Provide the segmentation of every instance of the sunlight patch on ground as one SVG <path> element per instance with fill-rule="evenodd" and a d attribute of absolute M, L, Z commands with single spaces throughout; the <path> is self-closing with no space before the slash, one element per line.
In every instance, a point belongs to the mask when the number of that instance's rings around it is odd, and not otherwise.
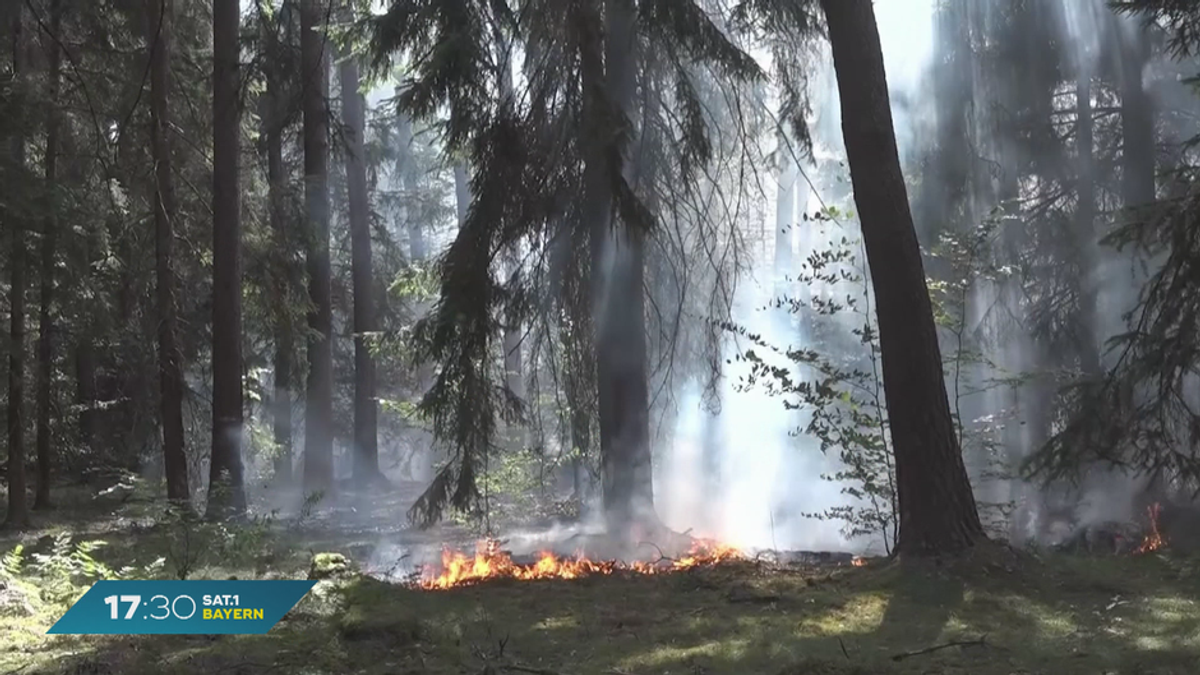
<path fill-rule="evenodd" d="M 578 617 L 567 615 L 568 616 L 549 617 L 533 625 L 532 629 L 539 630 L 575 629 L 579 627 L 580 623 Z"/>
<path fill-rule="evenodd" d="M 1075 617 L 1069 612 L 1053 609 L 1030 598 L 1017 595 L 1008 595 L 999 598 L 1000 604 L 1009 610 L 1024 617 L 1033 623 L 1037 629 L 1037 633 L 1047 639 L 1055 640 L 1069 637 L 1076 634 L 1081 630 Z"/>
<path fill-rule="evenodd" d="M 675 663 L 685 662 L 698 658 L 720 658 L 735 661 L 744 657 L 751 642 L 743 639 L 730 639 L 721 641 L 716 640 L 689 647 L 681 647 L 664 645 L 654 648 L 652 652 L 625 659 L 620 662 L 621 670 L 630 669 L 662 667 Z"/>
<path fill-rule="evenodd" d="M 1135 622 L 1141 635 L 1136 638 L 1134 642 L 1138 649 L 1146 651 L 1161 651 L 1185 649 L 1200 649 L 1200 603 L 1189 599 L 1174 597 L 1153 597 L 1139 603 L 1141 611 L 1129 621 Z"/>
<path fill-rule="evenodd" d="M 889 601 L 887 597 L 881 594 L 867 594 L 850 598 L 844 606 L 817 616 L 801 618 L 796 631 L 803 635 L 843 635 L 849 633 L 868 633 L 877 629 L 882 622 Z"/>

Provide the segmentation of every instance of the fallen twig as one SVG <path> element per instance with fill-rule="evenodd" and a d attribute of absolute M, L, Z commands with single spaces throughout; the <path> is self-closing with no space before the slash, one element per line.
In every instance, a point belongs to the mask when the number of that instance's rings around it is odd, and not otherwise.
<path fill-rule="evenodd" d="M 636 546 L 641 546 L 646 545 L 655 548 L 659 554 L 659 559 L 652 562 L 651 564 L 657 564 L 661 562 L 666 561 L 673 563 L 677 561 L 673 558 L 666 556 L 661 548 L 655 543 L 647 541 L 638 542 Z"/>
<path fill-rule="evenodd" d="M 841 637 L 838 637 L 837 639 L 842 652 L 846 659 L 849 660 L 851 658 L 845 645 Z"/>
<path fill-rule="evenodd" d="M 516 672 L 529 673 L 533 675 L 560 675 L 558 672 L 553 670 L 527 666 L 516 664 L 505 664 L 497 666 L 500 670 L 504 670 Z"/>
<path fill-rule="evenodd" d="M 928 654 L 944 649 L 953 647 L 976 646 L 986 646 L 986 633 L 978 638 L 973 640 L 966 640 L 952 641 L 919 650 L 900 653 L 892 656 L 892 660 L 898 662 L 910 657 Z"/>

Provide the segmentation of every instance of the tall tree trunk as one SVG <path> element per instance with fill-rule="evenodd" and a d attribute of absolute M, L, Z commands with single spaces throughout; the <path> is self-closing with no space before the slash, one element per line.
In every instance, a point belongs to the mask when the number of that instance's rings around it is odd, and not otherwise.
<path fill-rule="evenodd" d="M 1130 36 L 1124 50 L 1121 78 L 1123 147 L 1122 156 L 1122 193 L 1124 204 L 1127 208 L 1138 208 L 1153 202 L 1156 196 L 1156 177 L 1154 113 L 1153 104 L 1145 88 L 1143 73 L 1150 56 L 1149 44 L 1145 30 L 1139 30 L 1134 36 Z"/>
<path fill-rule="evenodd" d="M 239 0 L 214 0 L 213 9 L 213 296 L 212 360 L 213 364 L 212 440 L 208 516 L 221 518 L 241 516 L 246 510 L 241 452 L 243 421 L 241 276 L 239 192 L 239 45 Z"/>
<path fill-rule="evenodd" d="M 454 166 L 455 191 L 456 203 L 457 225 L 461 228 L 468 214 L 471 202 L 470 183 L 467 167 L 465 161 L 459 161 Z"/>
<path fill-rule="evenodd" d="M 75 347 L 76 401 L 80 409 L 78 424 L 80 443 L 85 452 L 92 453 L 96 451 L 98 417 L 96 407 L 97 396 L 95 350 L 91 335 L 81 335 Z M 89 330 L 86 323 L 84 330 Z"/>
<path fill-rule="evenodd" d="M 176 280 L 173 265 L 174 218 L 176 211 L 170 146 L 167 131 L 169 123 L 170 52 L 171 48 L 173 0 L 145 0 L 147 40 L 150 51 L 151 152 L 155 162 L 154 207 L 158 320 L 158 352 L 160 388 L 160 407 L 164 466 L 169 500 L 179 505 L 189 506 L 190 498 L 182 409 L 183 387 L 181 356 L 178 344 L 176 311 Z"/>
<path fill-rule="evenodd" d="M 428 248 L 422 223 L 416 209 L 411 206 L 415 194 L 416 170 L 414 158 L 412 120 L 402 111 L 397 118 L 397 155 L 396 170 L 402 192 L 402 219 L 409 236 L 410 260 L 414 263 L 423 263 L 428 257 Z M 397 95 L 401 92 L 397 88 Z"/>
<path fill-rule="evenodd" d="M 307 342 L 308 366 L 305 413 L 304 486 L 306 490 L 327 492 L 333 485 L 332 412 L 332 326 L 328 170 L 328 124 L 326 104 L 329 87 L 329 62 L 325 33 L 318 28 L 327 22 L 327 3 L 321 0 L 303 0 L 301 10 L 301 67 L 303 75 L 303 131 L 305 182 L 307 261 L 311 309 L 308 316 L 309 337 Z"/>
<path fill-rule="evenodd" d="M 24 529 L 30 525 L 25 467 L 24 427 L 25 305 L 26 280 L 25 275 L 25 218 L 18 217 L 11 205 L 5 215 L 11 238 L 10 342 L 7 421 L 8 441 L 7 479 L 8 499 L 5 527 Z M 23 7 L 19 6 L 14 9 L 10 24 L 12 43 L 12 69 L 14 85 L 23 85 L 24 72 L 23 33 Z M 25 140 L 20 130 L 15 128 L 10 139 L 11 162 L 14 170 L 23 172 L 25 164 Z"/>
<path fill-rule="evenodd" d="M 294 332 L 290 307 L 291 292 L 298 285 L 291 253 L 294 238 L 288 236 L 285 211 L 286 189 L 286 172 L 283 156 L 283 138 L 286 98 L 283 86 L 283 76 L 275 62 L 279 53 L 278 25 L 290 21 L 290 4 L 282 8 L 283 20 L 265 27 L 270 61 L 266 65 L 266 81 L 265 111 L 263 116 L 267 158 L 270 219 L 271 228 L 278 246 L 280 267 L 277 271 L 275 292 L 277 304 L 273 362 L 273 398 L 272 402 L 273 438 L 277 451 L 274 466 L 276 480 L 284 484 L 292 482 L 293 464 L 292 418 L 292 383 Z"/>
<path fill-rule="evenodd" d="M 505 385 L 517 398 L 524 398 L 524 388 L 522 348 L 522 326 L 518 323 L 506 323 L 503 334 L 502 345 L 504 355 Z M 497 61 L 500 69 L 499 86 L 501 99 L 505 105 L 515 105 L 512 58 L 512 41 L 503 29 L 497 29 L 496 41 Z M 520 272 L 519 249 L 515 246 L 509 246 L 503 251 L 502 258 L 505 274 L 511 279 Z M 522 429 L 518 429 L 513 440 L 524 446 L 525 436 Z"/>
<path fill-rule="evenodd" d="M 776 205 L 774 271 L 776 294 L 785 292 L 788 285 L 787 277 L 792 273 L 792 234 L 795 221 L 797 166 L 784 134 L 780 131 L 779 136 L 780 171 L 779 188 Z"/>
<path fill-rule="evenodd" d="M 632 107 L 635 82 L 635 20 L 632 10 L 619 0 L 606 0 L 606 24 L 603 60 L 608 72 L 601 64 L 601 54 L 584 49 L 584 86 L 589 112 L 584 180 L 585 201 L 591 258 L 591 292 L 595 344 L 604 509 L 610 532 L 627 537 L 632 526 L 639 521 L 655 524 L 650 446 L 643 280 L 644 269 L 643 234 L 635 223 L 613 228 L 615 197 L 612 191 L 613 174 L 625 171 L 624 151 L 613 153 L 615 137 L 602 106 L 607 102 L 628 121 Z M 620 167 L 609 164 L 614 155 L 620 157 Z"/>
<path fill-rule="evenodd" d="M 61 56 L 56 40 L 61 36 L 62 13 L 62 0 L 50 0 L 50 36 L 45 40 L 49 63 L 48 90 L 50 105 L 47 111 L 44 169 L 46 192 L 46 213 L 41 252 L 39 327 L 37 353 L 36 434 L 37 476 L 34 509 L 47 509 L 51 507 L 50 485 L 51 475 L 51 418 L 53 362 L 53 331 L 52 310 L 58 226 L 57 211 L 57 164 L 59 148 L 59 114 L 56 108 L 60 86 Z"/>
<path fill-rule="evenodd" d="M 1090 66 L 1081 63 L 1076 83 L 1076 106 L 1077 114 L 1076 135 L 1078 204 L 1075 216 L 1075 236 L 1080 268 L 1078 274 L 1080 286 L 1078 332 L 1077 339 L 1081 369 L 1085 377 L 1098 378 L 1102 372 L 1098 315 L 1098 244 L 1095 231 L 1096 209 L 1096 191 L 1094 157 L 1094 120 L 1091 100 L 1092 92 Z"/>
<path fill-rule="evenodd" d="M 985 537 L 951 417 L 943 376 L 941 355 L 919 247 L 898 155 L 879 35 L 871 0 L 820 0 L 828 25 L 841 103 L 843 134 L 876 300 L 884 384 L 898 482 L 899 526 L 896 553 L 916 556 L 964 550 Z"/>
<path fill-rule="evenodd" d="M 341 55 L 340 77 L 343 119 L 347 141 L 345 170 L 347 179 L 352 261 L 355 384 L 354 389 L 354 480 L 361 487 L 367 487 L 380 478 L 378 450 L 376 383 L 375 365 L 369 342 L 376 329 L 376 310 L 372 295 L 373 281 L 369 198 L 368 194 L 364 140 L 365 128 L 365 102 L 359 90 L 359 68 L 356 59 L 349 52 Z"/>

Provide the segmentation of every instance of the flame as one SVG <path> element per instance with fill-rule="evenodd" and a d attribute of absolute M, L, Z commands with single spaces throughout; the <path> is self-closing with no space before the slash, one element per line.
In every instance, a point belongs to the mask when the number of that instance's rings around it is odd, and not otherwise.
<path fill-rule="evenodd" d="M 440 569 L 432 566 L 427 566 L 414 585 L 427 590 L 437 590 L 472 584 L 491 579 L 506 578 L 524 580 L 557 578 L 572 579 L 595 575 L 608 575 L 621 571 L 643 574 L 659 574 L 699 567 L 713 566 L 719 563 L 744 557 L 739 549 L 709 540 L 697 540 L 686 555 L 677 559 L 664 558 L 656 562 L 591 561 L 580 552 L 573 558 L 561 558 L 550 552 L 541 552 L 537 561 L 532 564 L 516 564 L 508 553 L 500 550 L 500 543 L 494 540 L 485 540 L 478 543 L 473 557 L 444 547 Z"/>
<path fill-rule="evenodd" d="M 1146 553 L 1160 549 L 1166 544 L 1166 540 L 1159 531 L 1159 517 L 1161 510 L 1161 504 L 1155 503 L 1146 509 L 1149 515 L 1150 531 L 1144 538 L 1142 543 L 1135 552 L 1138 553 Z"/>
<path fill-rule="evenodd" d="M 851 564 L 856 567 L 863 567 L 867 565 L 867 561 L 861 557 L 855 557 L 851 560 Z"/>

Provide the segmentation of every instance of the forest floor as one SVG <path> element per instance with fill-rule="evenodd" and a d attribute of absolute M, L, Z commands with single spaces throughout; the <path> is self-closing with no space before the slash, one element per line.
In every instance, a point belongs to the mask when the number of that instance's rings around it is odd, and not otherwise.
<path fill-rule="evenodd" d="M 343 551 L 351 558 L 364 553 L 352 540 L 315 537 L 277 525 L 178 534 L 179 525 L 135 528 L 127 521 L 89 516 L 106 510 L 65 504 L 43 520 L 46 528 L 23 535 L 0 535 L 0 554 L 25 542 L 24 569 L 16 569 L 10 554 L 0 575 L 0 675 L 192 673 L 208 675 L 402 673 L 497 675 L 504 673 L 647 675 L 654 673 L 803 675 L 916 674 L 1194 675 L 1200 668 L 1200 561 L 1163 553 L 1124 557 L 1006 556 L 946 566 L 903 566 L 878 560 L 863 567 L 777 567 L 745 561 L 657 576 L 621 575 L 570 580 L 498 581 L 445 591 L 425 591 L 350 572 L 321 581 L 271 633 L 260 636 L 46 636 L 45 632 L 91 581 L 37 569 L 35 551 L 60 559 L 62 569 L 81 569 L 87 559 L 118 568 L 168 557 L 156 574 L 173 579 L 185 563 L 189 578 L 306 578 L 315 551 Z M 81 554 L 65 542 L 105 540 L 109 546 Z"/>

